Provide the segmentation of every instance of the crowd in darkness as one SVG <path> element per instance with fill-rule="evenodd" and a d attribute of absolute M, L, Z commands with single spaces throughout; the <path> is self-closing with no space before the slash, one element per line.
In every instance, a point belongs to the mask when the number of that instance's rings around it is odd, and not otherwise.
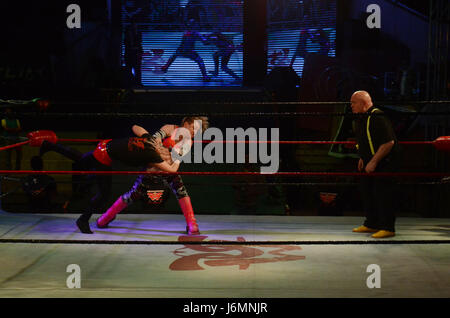
<path fill-rule="evenodd" d="M 187 0 L 183 1 L 177 0 L 129 0 L 124 3 L 123 9 L 125 16 L 125 22 L 129 23 L 133 22 L 147 24 L 150 29 L 173 30 L 182 30 L 185 26 L 185 22 L 192 19 L 198 22 L 201 28 L 210 29 L 214 24 L 225 21 L 223 19 L 230 19 L 236 21 L 239 26 L 242 25 L 242 7 L 231 1 L 207 0 Z M 230 22 L 230 27 L 234 24 Z M 238 31 L 230 29 L 229 31 Z"/>
<path fill-rule="evenodd" d="M 334 1 L 328 0 L 268 0 L 269 22 L 276 22 L 301 21 L 309 18 L 313 22 L 317 22 L 320 18 L 322 12 L 331 10 L 333 5 Z"/>
<path fill-rule="evenodd" d="M 242 18 L 242 6 L 238 6 L 236 2 L 230 1 L 206 0 L 129 0 L 124 3 L 124 8 L 126 22 L 132 22 L 154 24 L 155 29 L 164 25 L 165 29 L 178 29 L 186 21 L 193 19 L 199 22 L 202 26 L 207 27 L 214 23 L 212 20 L 222 21 L 227 18 Z M 267 9 L 269 22 L 275 23 L 280 22 L 309 20 L 314 23 L 319 21 L 323 12 L 332 10 L 335 3 L 331 0 L 267 0 Z"/>

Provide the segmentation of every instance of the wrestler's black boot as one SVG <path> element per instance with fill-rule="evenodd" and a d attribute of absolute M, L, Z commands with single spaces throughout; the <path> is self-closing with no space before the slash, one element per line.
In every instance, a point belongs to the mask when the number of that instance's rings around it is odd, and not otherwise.
<path fill-rule="evenodd" d="M 211 77 L 208 76 L 206 70 L 204 63 L 201 61 L 196 60 L 197 63 L 199 67 L 202 74 L 203 80 L 205 82 L 211 81 Z"/>
<path fill-rule="evenodd" d="M 231 76 L 236 80 L 234 81 L 241 81 L 240 77 L 233 71 L 230 68 L 226 67 L 222 67 L 222 70 Z"/>
<path fill-rule="evenodd" d="M 80 231 L 85 234 L 93 234 L 93 233 L 90 228 L 89 222 L 90 216 L 91 218 L 91 213 L 86 213 L 88 214 L 83 214 L 77 219 L 76 224 Z"/>
<path fill-rule="evenodd" d="M 174 56 L 171 56 L 164 66 L 161 67 L 161 71 L 164 73 L 167 73 L 168 69 L 171 65 L 174 62 L 175 58 Z"/>
<path fill-rule="evenodd" d="M 53 144 L 54 143 L 51 143 L 46 140 L 44 140 L 41 145 L 39 152 L 39 156 L 41 157 L 46 153 L 49 151 L 52 151 L 52 149 L 50 149 Z"/>
<path fill-rule="evenodd" d="M 215 55 L 214 56 L 214 63 L 215 67 L 214 71 L 210 71 L 210 73 L 213 77 L 217 77 L 219 73 L 219 57 Z"/>

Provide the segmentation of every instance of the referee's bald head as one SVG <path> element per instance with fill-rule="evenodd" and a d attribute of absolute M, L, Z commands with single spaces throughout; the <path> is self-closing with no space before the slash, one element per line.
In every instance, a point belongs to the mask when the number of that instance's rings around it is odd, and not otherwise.
<path fill-rule="evenodd" d="M 366 112 L 369 108 L 373 106 L 373 103 L 370 94 L 366 91 L 357 91 L 355 92 L 354 92 L 351 98 L 351 103 L 352 111 L 355 113 L 361 113 Z"/>

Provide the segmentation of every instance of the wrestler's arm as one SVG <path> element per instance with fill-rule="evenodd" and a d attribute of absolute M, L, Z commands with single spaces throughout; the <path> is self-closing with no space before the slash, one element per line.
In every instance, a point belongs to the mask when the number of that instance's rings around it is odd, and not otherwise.
<path fill-rule="evenodd" d="M 213 34 L 215 33 L 213 33 L 203 36 L 203 39 L 207 42 L 203 44 L 213 44 L 213 42 L 218 38 Z M 200 36 L 201 37 L 202 37 L 201 33 Z"/>
<path fill-rule="evenodd" d="M 133 125 L 132 130 L 135 135 L 139 137 L 140 137 L 145 134 L 148 134 L 148 131 L 142 127 L 137 125 Z"/>
<path fill-rule="evenodd" d="M 172 164 L 170 164 L 166 161 L 164 161 L 160 163 L 155 163 L 151 165 L 162 171 L 167 172 L 177 172 L 179 168 L 180 164 L 180 162 L 179 160 L 175 160 Z"/>
<path fill-rule="evenodd" d="M 166 135 L 166 137 L 171 136 L 174 131 L 175 131 L 176 127 L 176 125 L 164 125 L 160 130 L 164 132 Z"/>
<path fill-rule="evenodd" d="M 164 125 L 154 134 L 157 138 L 158 136 L 161 140 L 171 135 L 176 128 L 176 126 L 174 125 Z M 132 130 L 133 132 L 136 136 L 140 137 L 146 134 L 149 134 L 147 130 L 142 127 L 137 125 L 133 125 Z"/>
<path fill-rule="evenodd" d="M 208 45 L 211 44 L 208 38 L 208 36 L 205 36 L 200 33 L 201 32 L 196 32 L 197 36 L 204 45 Z"/>

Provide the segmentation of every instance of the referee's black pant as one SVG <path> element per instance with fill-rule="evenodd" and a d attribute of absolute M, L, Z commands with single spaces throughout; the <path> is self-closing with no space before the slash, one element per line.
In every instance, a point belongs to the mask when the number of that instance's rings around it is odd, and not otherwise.
<path fill-rule="evenodd" d="M 366 218 L 364 225 L 369 228 L 388 231 L 395 232 L 395 211 L 393 205 L 396 186 L 396 179 L 393 177 L 388 177 L 362 176 L 360 182 L 360 189 L 362 197 L 364 211 Z M 395 167 L 391 164 L 386 166 L 382 164 L 377 167 L 376 172 L 393 172 Z"/>

